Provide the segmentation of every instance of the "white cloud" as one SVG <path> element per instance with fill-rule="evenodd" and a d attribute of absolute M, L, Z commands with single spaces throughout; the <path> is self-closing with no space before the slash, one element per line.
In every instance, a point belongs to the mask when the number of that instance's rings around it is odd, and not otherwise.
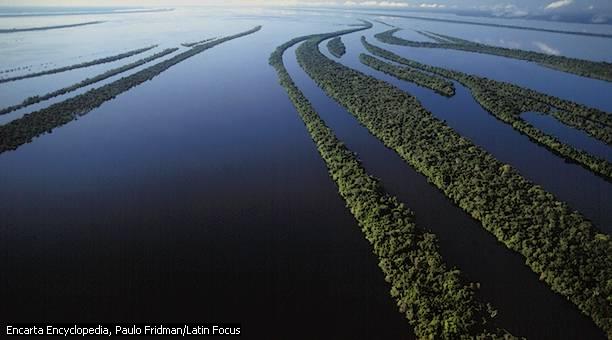
<path fill-rule="evenodd" d="M 424 8 L 442 8 L 446 7 L 446 5 L 433 3 L 430 4 L 426 3 L 421 3 L 419 6 L 419 7 Z"/>
<path fill-rule="evenodd" d="M 504 4 L 499 4 L 490 8 L 492 15 L 499 17 L 505 17 L 510 18 L 523 17 L 528 15 L 530 13 L 526 10 L 518 7 L 512 4 L 502 5 Z"/>
<path fill-rule="evenodd" d="M 411 6 L 409 4 L 405 2 L 383 1 L 367 1 L 359 2 L 351 1 L 348 1 L 344 2 L 345 7 L 346 6 L 354 6 L 375 7 L 407 7 Z"/>
<path fill-rule="evenodd" d="M 537 47 L 543 52 L 547 54 L 554 55 L 560 55 L 561 53 L 559 50 L 552 47 L 542 42 L 537 42 L 537 41 L 533 44 Z"/>
<path fill-rule="evenodd" d="M 567 6 L 573 3 L 575 1 L 571 0 L 559 0 L 551 3 L 546 6 L 545 9 L 555 9 Z"/>

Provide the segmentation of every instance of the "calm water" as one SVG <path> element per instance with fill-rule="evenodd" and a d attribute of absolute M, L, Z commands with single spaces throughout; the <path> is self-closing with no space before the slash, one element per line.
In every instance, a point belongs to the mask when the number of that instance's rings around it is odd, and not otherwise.
<path fill-rule="evenodd" d="M 261 23 L 264 27 L 261 32 L 220 45 L 185 61 L 80 118 L 12 152 L 0 154 L 0 241 L 2 264 L 0 319 L 19 321 L 197 321 L 210 320 L 242 322 L 244 333 L 257 338 L 267 336 L 273 323 L 275 338 L 407 338 L 414 338 L 410 326 L 395 306 L 370 246 L 347 209 L 303 125 L 268 62 L 269 54 L 280 44 L 296 36 L 341 29 L 362 15 L 319 15 L 259 9 L 178 9 L 171 12 L 121 15 L 53 16 L 28 19 L 0 18 L 0 27 L 41 26 L 107 19 L 104 24 L 71 29 L 0 35 L 0 71 L 20 65 L 41 69 L 50 61 L 54 68 L 159 43 L 159 48 L 121 61 L 15 83 L 0 84 L 0 108 L 16 103 L 31 95 L 42 94 L 181 43 L 243 31 Z M 496 240 L 363 129 L 355 120 L 321 92 L 296 65 L 293 50 L 285 57 L 291 74 L 340 137 L 363 158 L 366 168 L 417 213 L 418 221 L 439 235 L 444 257 L 482 285 L 481 294 L 500 310 L 500 323 L 517 334 L 545 338 L 600 338 L 602 334 L 570 305 L 538 281 L 518 256 L 505 250 Z M 463 87 L 450 100 L 370 71 L 416 95 L 435 115 L 446 115 L 449 124 L 528 176 L 564 199 L 591 218 L 609 226 L 610 214 L 603 208 L 610 199 L 609 184 L 599 186 L 588 173 L 558 160 L 483 112 Z M 598 107 L 610 107 L 602 85 L 593 85 L 595 95 L 587 95 L 589 88 L 578 88 L 578 97 Z M 347 65 L 363 69 L 355 58 L 362 49 L 356 33 L 348 38 Z M 0 118 L 0 125 L 52 102 L 48 101 Z M 494 72 L 494 63 L 506 59 L 493 57 L 482 72 Z M 463 52 L 466 63 L 480 62 Z M 444 51 L 430 62 L 444 60 Z M 378 25 L 367 36 L 384 28 Z M 518 72 L 510 68 L 498 74 Z"/>
<path fill-rule="evenodd" d="M 270 51 L 284 41 L 312 30 L 304 25 L 290 27 L 265 23 L 262 32 L 215 47 L 176 66 L 74 122 L 14 151 L 0 155 L 1 240 L 3 269 L 0 313 L 5 320 L 135 320 L 186 321 L 221 320 L 242 322 L 245 334 L 261 338 L 274 324 L 276 336 L 298 338 L 339 338 L 410 337 L 411 328 L 395 307 L 371 249 L 340 197 L 307 133 L 267 61 Z"/>
<path fill-rule="evenodd" d="M 536 112 L 526 112 L 521 115 L 521 117 L 537 128 L 547 133 L 552 135 L 574 147 L 606 160 L 612 163 L 612 147 L 582 131 L 578 130 L 578 131 L 560 122 L 552 116 L 543 114 Z"/>

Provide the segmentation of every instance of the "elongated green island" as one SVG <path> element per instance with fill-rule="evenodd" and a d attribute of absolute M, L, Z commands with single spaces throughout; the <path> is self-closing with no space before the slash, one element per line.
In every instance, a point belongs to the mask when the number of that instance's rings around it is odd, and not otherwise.
<path fill-rule="evenodd" d="M 334 38 L 329 40 L 327 44 L 328 49 L 332 55 L 333 55 L 337 58 L 341 58 L 346 52 L 346 50 L 345 46 L 340 37 L 336 37 Z"/>
<path fill-rule="evenodd" d="M 427 42 L 407 40 L 393 35 L 401 29 L 395 28 L 375 35 L 376 38 L 382 42 L 390 44 L 422 48 L 433 48 L 450 49 L 494 55 L 534 62 L 546 67 L 561 71 L 601 80 L 612 81 L 612 63 L 604 62 L 598 62 L 562 56 L 551 55 L 532 51 L 500 47 L 473 42 L 445 35 L 435 34 L 449 42 Z"/>
<path fill-rule="evenodd" d="M 606 113 L 564 100 L 520 87 L 516 85 L 467 74 L 461 72 L 428 65 L 404 58 L 398 55 L 369 43 L 362 36 L 362 43 L 369 52 L 379 56 L 407 66 L 411 69 L 426 71 L 447 78 L 456 80 L 468 87 L 480 105 L 497 118 L 512 126 L 516 130 L 526 135 L 534 141 L 546 147 L 553 152 L 569 160 L 579 164 L 608 180 L 612 179 L 612 164 L 606 160 L 594 156 L 586 152 L 579 150 L 536 128 L 520 117 L 522 113 L 533 111 L 545 113 L 550 113 L 562 121 L 573 119 L 570 125 L 577 127 L 608 143 L 612 140 L 611 117 Z M 387 64 L 387 69 L 391 71 L 395 70 L 396 66 Z M 408 71 L 393 74 L 403 79 L 404 74 Z M 572 109 L 571 114 L 563 109 Z"/>
<path fill-rule="evenodd" d="M 137 67 L 175 52 L 179 49 L 177 48 L 169 48 L 150 56 L 131 63 L 105 72 L 72 85 L 46 94 L 41 96 L 33 96 L 25 99 L 22 103 L 1 109 L 0 110 L 0 115 L 6 114 L 19 109 L 68 93 L 111 77 Z"/>
<path fill-rule="evenodd" d="M 359 59 L 365 65 L 377 70 L 404 80 L 413 82 L 418 85 L 435 91 L 442 95 L 449 97 L 453 96 L 455 93 L 455 89 L 453 83 L 442 78 L 428 74 L 424 72 L 411 68 L 401 67 L 384 62 L 376 58 L 366 54 L 360 54 Z"/>
<path fill-rule="evenodd" d="M 97 24 L 104 23 L 104 21 L 91 21 L 87 22 L 72 24 L 60 25 L 48 26 L 36 27 L 22 28 L 0 29 L 0 34 L 5 33 L 17 33 L 22 32 L 39 31 L 59 29 L 68 28 L 78 27 Z"/>
<path fill-rule="evenodd" d="M 212 40 L 216 39 L 216 37 L 211 37 L 213 38 L 209 38 L 198 41 L 187 43 L 182 43 L 181 45 L 185 47 L 192 47 L 196 45 L 211 41 Z"/>
<path fill-rule="evenodd" d="M 424 175 L 452 201 L 476 219 L 504 245 L 524 257 L 527 265 L 554 291 L 564 296 L 588 316 L 611 337 L 612 333 L 612 308 L 610 303 L 612 268 L 612 241 L 609 236 L 601 232 L 579 213 L 524 177 L 509 165 L 498 161 L 494 157 L 465 138 L 427 111 L 416 98 L 389 84 L 347 67 L 324 56 L 318 49 L 321 38 L 306 41 L 297 50 L 297 60 L 309 76 L 331 97 L 343 106 L 388 147 L 394 150 L 412 167 Z"/>
<path fill-rule="evenodd" d="M 337 185 L 339 192 L 379 258 L 379 265 L 391 287 L 391 295 L 395 299 L 400 310 L 406 316 L 419 338 L 440 339 L 513 338 L 510 334 L 495 327 L 494 317 L 496 312 L 476 298 L 474 285 L 467 283 L 457 269 L 447 268 L 440 254 L 436 236 L 415 224 L 413 213 L 395 198 L 386 193 L 375 178 L 369 175 L 361 165 L 355 154 L 345 147 L 318 115 L 307 99 L 293 82 L 283 64 L 282 55 L 286 49 L 304 40 L 319 41 L 338 35 L 350 33 L 371 27 L 366 26 L 359 29 L 296 38 L 278 47 L 270 58 L 270 64 L 276 69 L 279 79 L 297 110 L 327 167 L 331 177 Z"/>
<path fill-rule="evenodd" d="M 66 124 L 80 116 L 84 115 L 108 101 L 138 85 L 152 79 L 174 65 L 222 43 L 254 33 L 260 30 L 262 26 L 258 26 L 250 30 L 196 46 L 159 63 L 100 87 L 93 89 L 74 97 L 52 105 L 46 108 L 27 114 L 21 118 L 0 126 L 0 153 L 15 149 L 24 144 L 32 141 L 32 139 L 62 125 Z"/>
<path fill-rule="evenodd" d="M 7 78 L 0 78 L 0 83 L 4 83 L 14 81 L 46 75 L 52 74 L 59 73 L 80 68 L 83 68 L 92 66 L 116 61 L 136 55 L 150 50 L 158 46 L 156 45 L 138 49 L 115 55 L 81 63 L 63 67 L 48 70 L 39 72 L 31 73 L 23 75 Z"/>

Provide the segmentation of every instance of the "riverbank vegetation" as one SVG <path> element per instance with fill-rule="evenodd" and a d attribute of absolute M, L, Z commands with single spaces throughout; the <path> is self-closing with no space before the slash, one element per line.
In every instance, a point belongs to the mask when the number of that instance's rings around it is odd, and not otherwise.
<path fill-rule="evenodd" d="M 106 71 L 106 72 L 84 80 L 80 82 L 46 94 L 41 96 L 33 96 L 25 99 L 22 103 L 1 109 L 0 110 L 0 115 L 6 114 L 19 109 L 65 94 L 106 79 L 129 70 L 140 66 L 152 61 L 170 54 L 176 52 L 179 48 L 169 48 L 150 56 L 120 67 Z"/>
<path fill-rule="evenodd" d="M 328 41 L 327 45 L 328 49 L 332 55 L 333 55 L 337 58 L 341 58 L 346 52 L 346 48 L 340 37 L 336 37 Z"/>
<path fill-rule="evenodd" d="M 412 82 L 420 86 L 431 89 L 442 95 L 449 97 L 454 95 L 455 91 L 453 83 L 442 78 L 435 76 L 426 73 L 412 68 L 396 66 L 389 63 L 384 62 L 377 58 L 362 53 L 359 57 L 361 63 L 374 69 L 404 80 Z"/>
<path fill-rule="evenodd" d="M 177 64 L 206 50 L 230 40 L 236 39 L 260 31 L 261 25 L 250 30 L 218 39 L 208 43 L 201 44 L 154 65 L 100 87 L 92 89 L 82 94 L 55 104 L 43 109 L 27 114 L 0 127 L 0 153 L 18 148 L 22 144 L 29 143 L 34 138 L 62 125 L 66 124 L 80 116 L 84 115 L 108 101 L 138 85 L 152 79 L 172 66 Z"/>
<path fill-rule="evenodd" d="M 157 47 L 157 45 L 151 46 L 130 51 L 116 55 L 102 58 L 77 64 L 72 65 L 39 72 L 22 75 L 8 78 L 0 78 L 0 83 L 4 83 L 14 81 L 46 75 L 52 74 L 59 73 L 80 68 L 83 68 L 92 66 L 116 61 L 133 56 L 139 54 L 143 53 Z"/>
<path fill-rule="evenodd" d="M 465 40 L 445 35 L 435 34 L 437 36 L 450 41 L 446 43 L 442 42 L 424 42 L 408 40 L 394 36 L 394 33 L 401 29 L 395 28 L 375 35 L 376 38 L 382 42 L 390 44 L 421 48 L 432 48 L 451 49 L 477 53 L 487 54 L 534 62 L 546 67 L 553 69 L 586 77 L 608 81 L 612 81 L 612 63 L 606 62 L 598 62 L 580 59 L 554 55 L 518 49 L 494 46 Z"/>
<path fill-rule="evenodd" d="M 376 22 L 378 23 L 389 27 L 395 28 L 398 27 L 391 24 L 389 24 L 381 20 L 379 20 L 375 19 L 371 21 Z"/>
<path fill-rule="evenodd" d="M 398 55 L 369 43 L 362 36 L 362 43 L 369 52 L 380 57 L 420 70 L 432 73 L 450 79 L 454 79 L 470 89 L 474 97 L 483 108 L 499 119 L 510 125 L 516 130 L 526 135 L 532 140 L 546 147 L 553 152 L 569 160 L 579 164 L 608 180 L 612 179 L 612 164 L 606 160 L 597 157 L 562 142 L 554 136 L 544 133 L 520 117 L 522 113 L 532 111 L 552 114 L 562 121 L 566 120 L 574 126 L 582 129 L 606 142 L 612 141 L 612 122 L 609 115 L 603 112 L 593 109 L 558 98 L 520 87 L 516 85 L 467 74 L 461 72 L 428 65 L 404 58 Z M 569 108 L 573 112 L 559 113 Z"/>
<path fill-rule="evenodd" d="M 281 84 L 285 89 L 303 121 L 343 199 L 365 234 L 379 260 L 379 265 L 391 287 L 391 294 L 400 310 L 408 319 L 418 338 L 439 339 L 512 338 L 510 334 L 494 326 L 495 311 L 475 297 L 475 284 L 466 283 L 458 269 L 447 268 L 440 254 L 436 236 L 415 224 L 413 213 L 395 198 L 386 193 L 378 181 L 367 173 L 357 158 L 334 134 L 318 115 L 307 99 L 294 83 L 283 64 L 283 52 L 292 45 L 312 37 L 321 41 L 330 36 L 351 33 L 358 30 L 350 30 L 333 33 L 296 38 L 278 47 L 270 58 L 270 63 L 276 70 Z"/>
<path fill-rule="evenodd" d="M 93 21 L 89 22 L 86 22 L 74 24 L 61 25 L 49 26 L 40 27 L 20 28 L 4 29 L 0 29 L 0 33 L 16 33 L 21 32 L 38 31 L 58 29 L 66 28 L 70 28 L 84 26 L 97 24 L 104 23 L 104 21 Z"/>
<path fill-rule="evenodd" d="M 296 50 L 298 62 L 311 78 L 332 98 L 342 105 L 388 147 L 394 150 L 412 167 L 424 175 L 452 201 L 476 219 L 504 245 L 522 255 L 530 268 L 556 292 L 566 297 L 612 337 L 612 309 L 610 298 L 612 294 L 612 241 L 609 236 L 600 232 L 584 216 L 525 178 L 509 165 L 500 162 L 427 111 L 416 98 L 389 84 L 347 67 L 324 56 L 318 49 L 321 38 L 307 41 Z"/>
<path fill-rule="evenodd" d="M 185 47 L 192 47 L 196 45 L 211 41 L 212 40 L 216 39 L 216 37 L 212 37 L 214 38 L 209 38 L 198 41 L 193 42 L 189 43 L 182 43 L 181 45 Z"/>

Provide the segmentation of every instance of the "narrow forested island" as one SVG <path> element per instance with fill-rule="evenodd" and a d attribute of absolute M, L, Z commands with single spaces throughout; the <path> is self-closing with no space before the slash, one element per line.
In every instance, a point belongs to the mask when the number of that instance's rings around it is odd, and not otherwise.
<path fill-rule="evenodd" d="M 522 255 L 530 268 L 554 291 L 564 296 L 595 321 L 608 335 L 612 335 L 612 309 L 608 299 L 612 294 L 609 279 L 612 275 L 612 241 L 609 235 L 600 232 L 589 220 L 542 188 L 526 179 L 509 165 L 503 163 L 459 134 L 424 108 L 416 98 L 385 82 L 351 69 L 324 56 L 318 49 L 318 40 L 304 42 L 296 51 L 298 61 L 309 76 L 331 97 L 343 106 L 388 147 L 396 151 L 410 166 L 424 175 L 452 201 L 477 220 L 504 245 Z"/>
<path fill-rule="evenodd" d="M 0 78 L 0 83 L 2 83 L 14 81 L 46 75 L 64 72 L 66 71 L 93 66 L 95 65 L 117 61 L 126 58 L 145 52 L 157 47 L 157 45 L 153 45 L 151 46 L 137 49 L 111 56 L 97 59 L 72 65 L 48 70 L 39 72 L 31 73 L 23 75 L 7 78 Z"/>
<path fill-rule="evenodd" d="M 494 46 L 461 39 L 447 35 L 435 34 L 438 37 L 437 42 L 429 42 L 415 41 L 399 38 L 393 34 L 401 29 L 396 28 L 374 35 L 379 41 L 390 44 L 422 48 L 432 48 L 451 49 L 477 53 L 488 54 L 534 62 L 549 68 L 578 75 L 612 82 L 612 63 L 602 61 L 598 62 L 562 56 L 552 55 L 532 51 Z M 431 37 L 431 32 L 426 36 Z"/>
<path fill-rule="evenodd" d="M 493 80 L 439 67 L 424 64 L 404 58 L 392 52 L 370 44 L 362 36 L 362 43 L 369 52 L 375 55 L 412 68 L 429 72 L 450 79 L 456 80 L 470 89 L 474 97 L 485 110 L 535 141 L 568 160 L 576 162 L 600 176 L 612 180 L 612 164 L 606 160 L 577 149 L 538 129 L 520 117 L 523 112 L 533 112 L 549 113 L 563 122 L 567 121 L 570 125 L 581 129 L 595 137 L 607 143 L 612 139 L 612 118 L 607 113 L 552 96 L 543 94 L 512 84 Z M 386 69 L 390 72 L 394 71 L 395 65 L 387 64 Z M 392 74 L 401 79 L 408 71 Z"/>
<path fill-rule="evenodd" d="M 436 236 L 415 224 L 414 214 L 394 197 L 385 192 L 377 180 L 368 174 L 354 154 L 334 134 L 319 116 L 306 98 L 293 82 L 283 64 L 282 56 L 285 50 L 299 42 L 307 40 L 306 44 L 316 45 L 327 38 L 353 32 L 371 27 L 366 25 L 360 29 L 341 31 L 335 33 L 298 37 L 280 46 L 270 56 L 270 63 L 276 70 L 281 84 L 285 89 L 303 121 L 343 199 L 360 226 L 379 259 L 379 265 L 391 287 L 391 294 L 400 310 L 407 317 L 418 338 L 502 338 L 513 339 L 512 335 L 496 327 L 494 321 L 495 311 L 488 305 L 478 300 L 475 295 L 475 287 L 464 279 L 459 270 L 447 267 L 440 253 Z M 424 261 L 428 265 L 418 265 Z"/>
<path fill-rule="evenodd" d="M 170 54 L 176 52 L 179 48 L 169 48 L 150 56 L 139 60 L 132 63 L 115 68 L 102 73 L 91 78 L 88 78 L 80 82 L 63 88 L 40 96 L 33 96 L 25 99 L 22 103 L 1 109 L 0 110 L 0 115 L 6 114 L 19 109 L 56 97 L 103 80 L 124 72 L 145 64 L 149 62 Z"/>
<path fill-rule="evenodd" d="M 23 144 L 31 142 L 34 138 L 62 125 L 66 124 L 80 116 L 84 115 L 108 101 L 138 85 L 152 79 L 172 66 L 204 51 L 230 40 L 236 39 L 260 31 L 261 25 L 250 30 L 237 34 L 224 37 L 208 43 L 201 44 L 154 65 L 100 87 L 92 89 L 82 94 L 52 105 L 46 108 L 27 114 L 21 118 L 0 126 L 0 153 L 16 149 Z"/>
<path fill-rule="evenodd" d="M 384 62 L 377 58 L 362 53 L 359 57 L 361 63 L 374 69 L 407 81 L 411 81 L 420 86 L 431 89 L 442 95 L 449 97 L 453 96 L 455 93 L 455 89 L 453 83 L 440 77 L 434 76 L 418 70 L 399 66 Z"/>
<path fill-rule="evenodd" d="M 213 38 L 209 38 L 198 41 L 187 43 L 182 43 L 181 45 L 185 47 L 192 47 L 196 45 L 211 41 L 212 40 L 216 39 L 216 37 L 211 37 Z"/>
<path fill-rule="evenodd" d="M 337 58 L 341 58 L 346 52 L 346 48 L 340 37 L 336 37 L 328 41 L 327 45 L 328 49 L 332 55 L 333 55 Z"/>
<path fill-rule="evenodd" d="M 0 29 L 0 33 L 16 33 L 20 32 L 39 31 L 58 29 L 84 26 L 97 24 L 104 23 L 104 21 L 91 21 L 89 22 L 80 23 L 74 24 L 61 25 L 49 26 L 38 27 L 24 28 Z"/>

